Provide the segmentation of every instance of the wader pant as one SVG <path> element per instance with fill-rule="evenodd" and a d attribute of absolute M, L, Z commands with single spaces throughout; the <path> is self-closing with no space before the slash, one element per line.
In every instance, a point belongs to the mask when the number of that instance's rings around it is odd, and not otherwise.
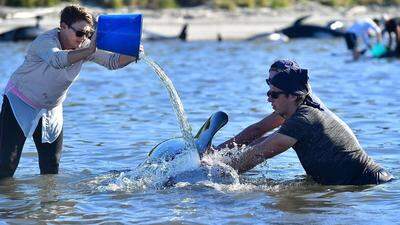
<path fill-rule="evenodd" d="M 2 107 L 0 115 L 0 178 L 8 177 L 12 177 L 18 165 L 26 138 L 15 117 L 8 99 L 4 94 Z M 33 135 L 33 139 L 37 149 L 39 161 L 40 173 L 43 174 L 58 174 L 59 162 L 61 155 L 63 136 L 63 129 L 57 139 L 52 143 L 41 143 L 42 125 L 42 119 L 40 119 Z"/>

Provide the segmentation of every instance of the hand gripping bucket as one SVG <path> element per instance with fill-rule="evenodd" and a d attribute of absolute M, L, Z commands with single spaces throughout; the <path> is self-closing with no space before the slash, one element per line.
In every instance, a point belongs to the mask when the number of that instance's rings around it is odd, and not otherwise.
<path fill-rule="evenodd" d="M 100 49 L 131 56 L 138 58 L 141 39 L 142 27 L 142 14 L 119 14 L 117 15 L 100 15 L 98 20 L 97 33 L 97 47 Z"/>

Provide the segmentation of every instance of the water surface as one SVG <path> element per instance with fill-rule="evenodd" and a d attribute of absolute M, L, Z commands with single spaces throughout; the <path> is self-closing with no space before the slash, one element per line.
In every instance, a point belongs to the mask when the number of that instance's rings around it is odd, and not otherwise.
<path fill-rule="evenodd" d="M 120 70 L 110 71 L 90 62 L 85 65 L 78 80 L 71 88 L 64 106 L 64 147 L 61 162 L 60 174 L 41 176 L 39 172 L 36 151 L 31 140 L 26 143 L 19 166 L 14 177 L 0 182 L 0 220 L 13 224 L 36 224 L 40 222 L 56 224 L 89 223 L 120 224 L 132 223 L 151 224 L 163 223 L 208 224 L 234 223 L 239 224 L 270 223 L 275 224 L 390 224 L 397 223 L 400 201 L 400 184 L 398 180 L 378 186 L 321 186 L 307 180 L 294 151 L 290 150 L 268 161 L 240 177 L 241 182 L 229 185 L 210 182 L 183 184 L 174 187 L 157 189 L 144 186 L 136 186 L 119 171 L 134 168 L 141 163 L 154 145 L 165 139 L 182 135 L 166 91 L 150 67 L 142 62 Z M 310 70 L 310 78 L 314 91 L 326 105 L 347 123 L 353 129 L 361 144 L 372 158 L 396 176 L 400 178 L 400 167 L 398 162 L 400 141 L 400 100 L 399 61 L 365 59 L 358 62 L 349 63 L 343 40 L 303 40 L 286 43 L 248 42 L 167 42 L 145 43 L 146 53 L 160 64 L 170 77 L 179 93 L 192 128 L 195 132 L 213 112 L 220 110 L 229 113 L 230 121 L 214 138 L 214 143 L 218 144 L 273 111 L 266 100 L 267 89 L 265 81 L 269 65 L 277 58 L 288 58 L 297 60 L 300 65 Z M 10 74 L 22 63 L 27 43 L 0 43 L 0 87 L 3 91 Z"/>

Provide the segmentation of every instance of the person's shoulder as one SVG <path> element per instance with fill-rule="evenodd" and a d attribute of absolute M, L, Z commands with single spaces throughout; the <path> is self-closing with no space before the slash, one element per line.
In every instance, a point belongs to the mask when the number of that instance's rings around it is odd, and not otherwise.
<path fill-rule="evenodd" d="M 30 46 L 30 48 L 38 49 L 48 46 L 60 47 L 58 43 L 59 43 L 58 34 L 58 29 L 56 28 L 54 29 L 52 29 L 45 32 L 36 37 L 32 42 Z"/>
<path fill-rule="evenodd" d="M 314 113 L 312 110 L 313 108 L 306 105 L 300 105 L 297 109 L 295 113 L 289 118 L 287 119 L 289 120 L 293 120 L 300 121 L 305 123 L 309 123 L 310 121 L 310 115 L 311 117 Z"/>
<path fill-rule="evenodd" d="M 33 42 L 47 41 L 54 40 L 58 40 L 58 34 L 59 30 L 56 28 L 46 31 L 35 38 Z"/>
<path fill-rule="evenodd" d="M 295 114 L 304 115 L 309 113 L 310 111 L 311 113 L 314 108 L 307 105 L 302 104 L 302 105 L 299 106 Z"/>
<path fill-rule="evenodd" d="M 301 121 L 308 124 L 313 124 L 314 122 L 320 120 L 316 118 L 320 118 L 324 116 L 324 115 L 320 113 L 324 113 L 325 112 L 321 110 L 307 105 L 300 105 L 295 113 L 292 117 L 297 120 Z"/>

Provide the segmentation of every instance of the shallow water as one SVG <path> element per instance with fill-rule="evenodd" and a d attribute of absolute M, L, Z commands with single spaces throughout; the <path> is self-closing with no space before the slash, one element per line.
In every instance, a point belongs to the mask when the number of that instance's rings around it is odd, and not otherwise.
<path fill-rule="evenodd" d="M 192 184 L 182 183 L 174 187 L 157 189 L 144 186 L 136 186 L 120 171 L 136 168 L 145 158 L 148 151 L 157 143 L 168 138 L 180 135 L 180 130 L 165 89 L 149 66 L 141 62 L 121 70 L 109 71 L 95 64 L 89 63 L 85 65 L 78 81 L 71 87 L 64 109 L 64 146 L 59 175 L 39 176 L 36 150 L 31 139 L 27 142 L 18 168 L 14 178 L 0 181 L 0 217 L 2 221 L 14 224 L 36 224 L 40 222 L 56 224 L 89 223 L 120 224 L 132 223 L 151 224 L 163 223 L 188 224 L 217 224 L 224 223 L 247 224 L 263 223 L 284 224 L 390 224 L 397 223 L 400 201 L 400 184 L 398 180 L 378 186 L 319 186 L 305 179 L 303 170 L 293 150 L 288 151 L 272 159 L 240 177 L 241 184 L 226 184 L 203 182 Z M 272 110 L 266 99 L 265 79 L 268 67 L 275 59 L 282 58 L 296 59 L 300 65 L 310 69 L 313 89 L 320 99 L 353 129 L 361 144 L 372 158 L 396 176 L 400 177 L 399 155 L 400 137 L 399 131 L 400 101 L 399 61 L 370 60 L 348 63 L 349 56 L 345 54 L 345 46 L 343 40 L 302 40 L 288 43 L 236 42 L 169 42 L 145 43 L 146 52 L 167 72 L 179 93 L 192 128 L 195 132 L 213 112 L 220 110 L 229 113 L 230 121 L 214 138 L 215 145 L 222 142 L 250 124 L 259 120 Z M 0 87 L 2 91 L 10 75 L 22 61 L 27 44 L 0 43 Z"/>

